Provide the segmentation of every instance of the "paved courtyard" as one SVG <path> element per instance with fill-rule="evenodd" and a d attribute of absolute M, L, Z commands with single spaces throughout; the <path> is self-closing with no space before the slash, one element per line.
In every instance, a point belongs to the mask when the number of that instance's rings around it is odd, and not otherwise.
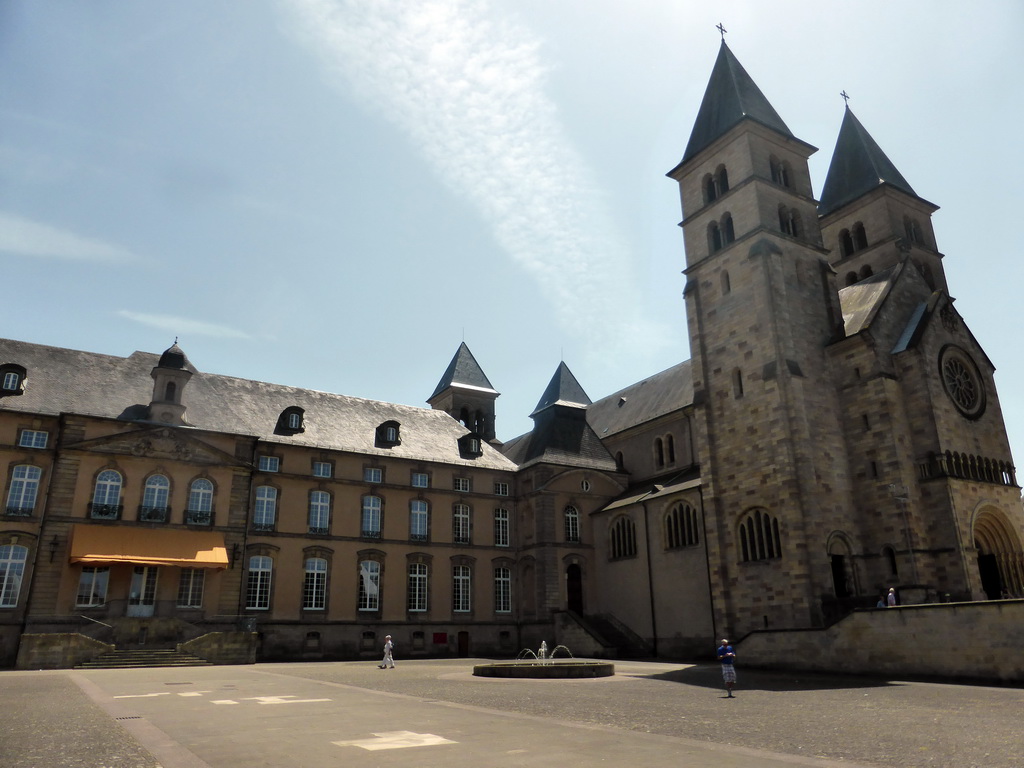
<path fill-rule="evenodd" d="M 740 668 L 736 699 L 725 699 L 717 666 L 618 661 L 614 678 L 576 681 L 498 680 L 472 677 L 473 659 L 402 662 L 393 670 L 382 671 L 372 662 L 320 663 L 135 670 L 0 672 L 5 714 L 0 723 L 0 768 L 256 768 L 285 768 L 399 766 L 462 768 L 676 765 L 723 768 L 738 766 L 942 766 L 999 768 L 1024 765 L 1024 689 L 762 672 Z"/>

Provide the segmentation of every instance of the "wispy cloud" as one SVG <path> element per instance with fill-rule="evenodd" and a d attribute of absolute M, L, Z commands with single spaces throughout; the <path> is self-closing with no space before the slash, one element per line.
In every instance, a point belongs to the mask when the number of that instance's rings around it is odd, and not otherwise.
<path fill-rule="evenodd" d="M 138 258 L 125 248 L 88 237 L 11 213 L 0 212 L 0 253 L 25 257 L 58 259 L 95 262 L 123 262 Z"/>
<path fill-rule="evenodd" d="M 251 338 L 247 333 L 227 326 L 199 321 L 194 319 L 167 315 L 141 313 L 128 310 L 118 310 L 118 315 L 132 321 L 172 333 L 176 336 L 182 335 L 205 336 L 232 339 L 246 339 Z"/>
<path fill-rule="evenodd" d="M 581 340 L 598 342 L 606 355 L 613 348 L 636 344 L 638 336 L 656 345 L 662 333 L 628 316 L 631 308 L 641 307 L 633 259 L 618 233 L 610 227 L 607 206 L 586 165 L 569 140 L 545 87 L 545 68 L 539 53 L 540 43 L 529 31 L 502 17 L 486 0 L 287 0 L 303 22 L 308 39 L 344 86 L 405 131 L 449 187 L 475 205 L 505 251 L 537 281 L 546 298 L 555 308 L 563 329 Z"/>

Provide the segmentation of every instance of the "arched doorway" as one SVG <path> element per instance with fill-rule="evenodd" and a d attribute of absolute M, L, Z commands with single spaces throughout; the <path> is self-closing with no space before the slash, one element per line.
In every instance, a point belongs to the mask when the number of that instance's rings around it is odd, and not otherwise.
<path fill-rule="evenodd" d="M 1000 510 L 993 508 L 986 508 L 979 513 L 974 523 L 974 542 L 977 553 L 978 572 L 982 590 L 988 599 L 999 599 L 1003 597 L 1024 595 L 1024 553 L 1019 539 Z"/>
<path fill-rule="evenodd" d="M 568 610 L 579 614 L 583 614 L 583 593 L 582 570 L 578 564 L 573 563 L 567 567 L 566 572 L 567 605 Z"/>

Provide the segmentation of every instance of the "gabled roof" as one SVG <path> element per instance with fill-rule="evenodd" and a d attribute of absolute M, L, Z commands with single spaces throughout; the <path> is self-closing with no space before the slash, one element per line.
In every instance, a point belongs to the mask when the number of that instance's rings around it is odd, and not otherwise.
<path fill-rule="evenodd" d="M 466 344 L 462 342 L 434 391 L 428 399 L 428 402 L 445 390 L 451 387 L 461 387 L 497 394 Z"/>
<path fill-rule="evenodd" d="M 530 417 L 553 405 L 561 405 L 584 408 L 592 402 L 565 363 L 561 362 Z"/>
<path fill-rule="evenodd" d="M 913 189 L 847 106 L 818 207 L 818 216 L 824 216 L 880 186 L 887 184 L 911 196 L 918 197 Z"/>
<path fill-rule="evenodd" d="M 690 359 L 629 386 L 592 404 L 587 410 L 587 418 L 590 425 L 600 437 L 605 438 L 683 408 L 693 402 L 693 386 Z"/>
<path fill-rule="evenodd" d="M 684 164 L 742 120 L 751 119 L 790 138 L 794 138 L 790 130 L 736 58 L 723 40 L 683 157 L 679 165 Z"/>
<path fill-rule="evenodd" d="M 189 426 L 201 430 L 254 437 L 271 442 L 513 471 L 516 467 L 488 443 L 482 444 L 482 456 L 466 460 L 459 453 L 458 439 L 470 431 L 443 411 L 365 399 L 196 371 L 181 396 Z M 0 362 L 18 363 L 28 369 L 23 395 L 0 397 L 0 409 L 48 415 L 68 413 L 131 421 L 146 418 L 153 385 L 150 373 L 159 362 L 159 355 L 137 351 L 126 358 L 0 339 Z M 275 434 L 278 418 L 285 409 L 294 406 L 304 410 L 303 431 L 293 435 Z M 388 448 L 375 447 L 376 427 L 391 419 L 401 424 L 401 444 Z"/>

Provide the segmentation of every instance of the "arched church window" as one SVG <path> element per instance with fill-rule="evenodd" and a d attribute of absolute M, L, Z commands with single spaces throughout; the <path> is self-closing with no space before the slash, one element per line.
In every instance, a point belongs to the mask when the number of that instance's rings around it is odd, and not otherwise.
<path fill-rule="evenodd" d="M 712 254 L 722 249 L 723 243 L 721 230 L 717 222 L 711 222 L 708 227 L 708 233 L 709 249 Z"/>
<path fill-rule="evenodd" d="M 724 166 L 719 166 L 716 172 L 715 180 L 718 196 L 725 194 L 729 189 L 729 183 L 727 171 Z"/>
<path fill-rule="evenodd" d="M 722 217 L 721 224 L 722 239 L 723 245 L 731 243 L 735 240 L 735 235 L 733 221 L 731 214 L 727 213 Z"/>
<path fill-rule="evenodd" d="M 864 224 L 858 221 L 853 227 L 852 234 L 854 249 L 859 251 L 868 247 L 868 243 Z"/>
<path fill-rule="evenodd" d="M 665 462 L 664 448 L 662 439 L 659 437 L 654 440 L 655 459 L 656 465 L 659 469 L 664 466 Z"/>
<path fill-rule="evenodd" d="M 712 202 L 717 198 L 717 194 L 714 179 L 711 174 L 707 174 L 704 179 L 702 185 L 704 196 L 704 200 L 705 204 Z"/>
<path fill-rule="evenodd" d="M 738 532 L 740 547 L 741 562 L 746 562 L 781 558 L 781 543 L 778 519 L 763 510 L 757 509 L 744 515 L 740 522 Z"/>
<path fill-rule="evenodd" d="M 721 287 L 722 294 L 725 295 L 731 292 L 731 284 L 730 277 L 728 271 L 723 270 L 720 277 Z"/>
<path fill-rule="evenodd" d="M 859 281 L 858 274 L 854 271 L 852 271 L 847 274 L 846 279 L 846 285 L 849 286 L 853 285 Z"/>
<path fill-rule="evenodd" d="M 872 276 L 873 275 L 873 271 L 870 265 L 864 265 L 860 272 L 860 279 L 862 280 Z"/>
<path fill-rule="evenodd" d="M 845 229 L 839 233 L 840 256 L 845 257 L 851 255 L 854 250 L 853 239 L 849 230 Z"/>
<path fill-rule="evenodd" d="M 634 522 L 627 516 L 623 515 L 619 517 L 612 523 L 610 531 L 610 558 L 615 559 L 636 556 L 636 535 Z"/>

